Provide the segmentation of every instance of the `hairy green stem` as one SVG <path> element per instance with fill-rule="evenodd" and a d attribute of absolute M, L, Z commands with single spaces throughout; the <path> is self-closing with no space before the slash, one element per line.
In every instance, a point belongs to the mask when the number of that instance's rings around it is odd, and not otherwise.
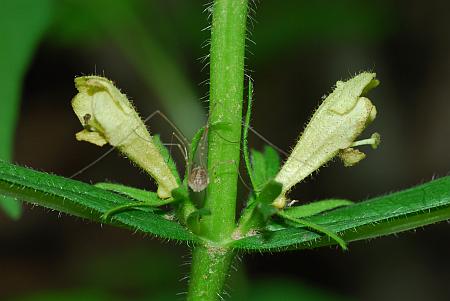
<path fill-rule="evenodd" d="M 193 263 L 190 278 L 188 297 L 189 301 L 201 300 L 206 301 L 219 299 L 223 289 L 223 285 L 228 275 L 228 271 L 234 257 L 234 252 L 225 248 L 206 246 L 199 246 L 194 249 L 193 256 Z"/>
<path fill-rule="evenodd" d="M 210 110 L 209 121 L 210 125 L 219 124 L 226 124 L 225 128 L 210 127 L 208 135 L 208 169 L 210 180 L 204 207 L 212 213 L 202 218 L 201 225 L 202 236 L 211 243 L 196 247 L 193 252 L 191 279 L 188 296 L 188 300 L 217 300 L 220 296 L 231 262 L 234 257 L 234 252 L 220 246 L 230 241 L 235 225 L 237 186 L 240 151 L 244 73 L 245 36 L 247 15 L 247 0 L 215 0 L 213 6 L 213 15 L 211 31 L 210 70 Z"/>
<path fill-rule="evenodd" d="M 218 0 L 214 2 L 211 35 L 210 90 L 210 125 L 221 123 L 226 124 L 226 128 L 217 129 L 211 128 L 208 138 L 208 169 L 210 177 L 210 183 L 207 190 L 207 198 L 204 206 L 211 211 L 211 215 L 204 220 L 204 234 L 206 238 L 216 242 L 227 240 L 230 236 L 235 226 L 236 196 L 237 190 L 238 168 L 240 156 L 240 147 L 244 73 L 245 34 L 247 13 L 247 0 Z"/>

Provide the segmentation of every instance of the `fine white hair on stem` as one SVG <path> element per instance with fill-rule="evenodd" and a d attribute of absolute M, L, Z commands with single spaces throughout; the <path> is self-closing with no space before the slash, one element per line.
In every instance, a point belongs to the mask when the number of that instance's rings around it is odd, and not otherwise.
<path fill-rule="evenodd" d="M 247 41 L 254 45 L 256 45 L 256 42 L 249 36 L 251 35 L 247 35 L 246 38 Z M 247 43 L 245 47 L 248 48 L 249 46 L 248 47 Z"/>
<path fill-rule="evenodd" d="M 202 69 L 201 67 L 201 72 L 203 72 L 210 64 L 210 60 L 206 60 L 204 63 Z"/>
<path fill-rule="evenodd" d="M 199 83 L 198 86 L 204 87 L 205 86 L 209 86 L 210 82 L 209 76 L 208 78 L 207 78 Z M 206 92 L 209 93 L 209 90 Z"/>
<path fill-rule="evenodd" d="M 201 64 L 204 64 L 206 60 L 208 60 L 210 56 L 211 55 L 207 54 L 203 56 L 202 56 L 197 59 Z"/>
<path fill-rule="evenodd" d="M 203 11 L 203 13 L 207 13 L 207 19 L 211 19 L 212 17 L 212 15 L 214 3 L 215 2 L 211 1 L 206 3 L 202 6 L 206 6 L 205 7 Z"/>
<path fill-rule="evenodd" d="M 200 30 L 203 31 L 210 31 L 212 26 L 211 25 L 207 25 L 207 26 Z"/>
<path fill-rule="evenodd" d="M 205 48 L 209 46 L 210 46 L 211 40 L 212 39 L 208 38 L 200 44 L 200 48 Z M 209 53 L 208 54 L 209 56 Z"/>

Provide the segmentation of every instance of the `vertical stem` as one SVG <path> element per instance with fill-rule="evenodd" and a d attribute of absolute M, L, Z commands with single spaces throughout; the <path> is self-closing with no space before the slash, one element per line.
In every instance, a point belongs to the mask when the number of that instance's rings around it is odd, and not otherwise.
<path fill-rule="evenodd" d="M 211 31 L 210 70 L 210 129 L 208 135 L 208 169 L 210 180 L 204 207 L 210 210 L 211 214 L 202 218 L 201 227 L 202 236 L 210 242 L 195 247 L 194 251 L 188 296 L 188 300 L 196 300 L 209 301 L 218 300 L 222 292 L 224 283 L 234 256 L 234 251 L 222 246 L 230 239 L 235 226 L 237 185 L 240 154 L 241 126 L 244 77 L 245 36 L 247 13 L 247 0 L 215 0 L 213 6 L 213 15 Z M 226 125 L 219 128 L 213 125 Z"/>
<path fill-rule="evenodd" d="M 212 214 L 204 219 L 203 234 L 209 239 L 216 242 L 227 240 L 235 227 L 236 202 L 238 171 L 240 155 L 240 149 L 244 72 L 245 37 L 247 12 L 247 0 L 215 0 L 213 8 L 213 15 L 211 33 L 210 68 L 210 129 L 208 139 L 208 167 L 210 179 L 205 206 Z M 222 124 L 227 126 L 215 129 L 214 124 Z"/>
<path fill-rule="evenodd" d="M 193 261 L 189 284 L 188 301 L 209 301 L 218 300 L 220 295 L 222 292 L 224 283 L 228 275 L 228 271 L 234 256 L 234 252 L 224 248 L 203 246 L 198 246 L 194 249 L 193 256 Z"/>

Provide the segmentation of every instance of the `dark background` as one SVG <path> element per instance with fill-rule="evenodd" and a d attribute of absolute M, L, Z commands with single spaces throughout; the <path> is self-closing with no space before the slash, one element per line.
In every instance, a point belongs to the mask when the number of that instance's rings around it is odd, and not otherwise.
<path fill-rule="evenodd" d="M 252 125 L 272 142 L 288 152 L 323 95 L 329 93 L 337 80 L 346 79 L 360 71 L 374 70 L 382 84 L 369 94 L 378 111 L 378 118 L 362 136 L 369 136 L 374 130 L 382 134 L 382 143 L 377 151 L 367 150 L 368 158 L 353 168 L 344 168 L 340 162 L 331 163 L 312 178 L 300 184 L 291 196 L 305 202 L 331 197 L 348 198 L 356 201 L 402 189 L 448 174 L 450 167 L 450 42 L 449 28 L 450 6 L 447 1 L 354 1 L 261 1 L 255 5 L 254 24 L 248 27 L 252 33 L 246 60 L 247 72 L 255 81 L 255 102 Z M 119 8 L 105 9 L 105 1 L 62 1 L 52 9 L 53 19 L 35 53 L 24 80 L 13 162 L 68 177 L 102 154 L 106 150 L 75 140 L 74 135 L 81 127 L 70 107 L 70 100 L 76 93 L 73 83 L 74 76 L 85 74 L 105 74 L 130 96 L 143 116 L 161 108 L 176 123 L 189 124 L 191 129 L 181 126 L 188 133 L 205 122 L 208 86 L 201 83 L 208 78 L 208 68 L 198 59 L 208 53 L 208 47 L 201 47 L 209 37 L 209 31 L 200 31 L 209 24 L 203 1 L 131 1 L 137 22 L 130 21 Z M 156 300 L 157 296 L 168 295 L 167 300 L 182 299 L 187 282 L 177 280 L 188 273 L 189 250 L 183 245 L 165 242 L 140 234 L 91 223 L 25 204 L 24 216 L 16 223 L 0 215 L 0 298 L 17 298 L 51 291 L 66 294 L 111 299 L 110 295 L 127 300 Z M 348 253 L 335 248 L 244 256 L 229 290 L 236 296 L 251 294 L 254 289 L 275 290 L 278 284 L 299 290 L 299 294 L 310 290 L 337 300 L 450 300 L 450 229 L 447 222 L 415 231 L 369 241 L 351 243 Z M 139 38 L 147 33 L 173 61 L 193 93 L 185 98 L 197 105 L 197 111 L 183 110 L 181 114 L 167 104 L 159 87 L 166 85 L 177 92 L 179 88 L 163 70 L 158 70 L 145 55 L 147 45 Z M 148 178 L 117 154 L 113 154 L 78 177 L 81 181 L 94 182 L 108 180 L 148 189 L 152 187 Z M 149 125 L 152 132 L 161 133 L 163 140 L 168 141 L 172 130 L 161 119 L 152 119 Z M 252 147 L 261 149 L 263 142 L 253 135 L 250 142 Z M 199 108 L 206 109 L 199 116 Z"/>

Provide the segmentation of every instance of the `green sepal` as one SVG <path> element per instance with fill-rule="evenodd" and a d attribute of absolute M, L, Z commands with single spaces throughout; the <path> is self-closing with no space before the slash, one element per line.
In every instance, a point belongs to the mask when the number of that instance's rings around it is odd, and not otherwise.
<path fill-rule="evenodd" d="M 263 152 L 260 152 L 255 150 L 251 150 L 251 160 L 253 179 L 253 183 L 255 191 L 259 193 L 266 183 L 275 177 L 280 168 L 280 158 L 277 152 L 271 147 L 266 145 Z"/>
<path fill-rule="evenodd" d="M 209 209 L 205 208 L 201 208 L 193 212 L 188 216 L 187 221 L 187 227 L 195 234 L 200 235 L 201 233 L 201 225 L 200 220 L 201 222 L 202 217 L 206 216 L 211 215 L 211 211 Z"/>
<path fill-rule="evenodd" d="M 181 186 L 171 191 L 172 195 L 173 199 L 179 202 L 190 202 L 189 195 L 189 194 L 185 186 Z"/>
<path fill-rule="evenodd" d="M 272 204 L 275 199 L 279 196 L 282 190 L 282 184 L 281 184 L 273 180 L 266 184 L 257 197 L 256 201 L 256 209 L 262 214 L 264 222 L 265 221 L 274 214 L 279 210 L 272 205 Z"/>
<path fill-rule="evenodd" d="M 190 215 L 197 210 L 197 209 L 191 200 L 189 194 L 188 190 L 187 185 L 183 184 L 183 185 L 171 191 L 173 197 L 176 201 L 176 212 L 179 220 L 183 225 L 187 225 L 187 221 Z"/>
<path fill-rule="evenodd" d="M 372 79 L 365 87 L 361 93 L 361 96 L 366 96 L 369 91 L 377 87 L 380 83 L 381 82 L 377 79 Z"/>
<path fill-rule="evenodd" d="M 281 193 L 282 185 L 277 182 L 272 180 L 268 183 L 264 187 L 257 197 L 252 194 L 249 199 L 247 206 L 244 211 L 239 222 L 238 230 L 240 233 L 240 235 L 246 235 L 250 230 L 255 229 L 261 229 L 265 227 L 270 220 L 269 219 L 270 217 L 278 212 L 278 209 L 273 206 L 272 203 L 279 195 Z"/>

